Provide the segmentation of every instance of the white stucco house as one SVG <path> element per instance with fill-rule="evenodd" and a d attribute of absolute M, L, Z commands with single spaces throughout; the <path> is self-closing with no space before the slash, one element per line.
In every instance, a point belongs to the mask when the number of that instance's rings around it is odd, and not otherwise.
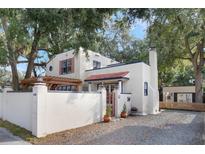
<path fill-rule="evenodd" d="M 106 57 L 96 52 L 91 51 L 87 49 L 87 54 L 81 47 L 77 55 L 73 50 L 64 52 L 55 56 L 47 63 L 46 68 L 46 75 L 43 79 L 47 86 L 49 90 L 59 91 L 88 92 L 95 92 L 99 91 L 103 87 L 105 88 L 107 93 L 106 97 L 107 104 L 110 104 L 112 107 L 112 112 L 113 116 L 119 116 L 121 110 L 124 104 L 127 104 L 128 112 L 130 111 L 131 107 L 136 107 L 140 115 L 155 114 L 159 112 L 159 102 L 158 81 L 157 58 L 157 54 L 155 50 L 151 49 L 149 53 L 149 65 L 143 62 L 131 63 L 127 64 L 121 63 Z M 37 78 L 31 78 L 21 81 L 22 85 L 25 86 L 31 85 L 31 84 L 36 82 Z"/>
<path fill-rule="evenodd" d="M 116 98 L 115 89 L 119 89 L 118 90 L 120 94 L 127 94 L 128 97 L 123 101 L 128 101 L 131 103 L 131 107 L 137 107 L 139 113 L 143 115 L 150 114 L 155 114 L 159 112 L 158 76 L 157 65 L 157 55 L 154 49 L 150 50 L 149 55 L 149 65 L 142 62 L 132 63 L 128 64 L 120 63 L 116 61 L 101 55 L 99 53 L 87 50 L 88 57 L 81 47 L 77 55 L 74 52 L 74 50 L 68 51 L 57 55 L 50 60 L 47 64 L 46 78 L 60 79 L 60 82 L 57 84 L 51 84 L 49 89 L 53 90 L 76 91 L 87 91 L 91 92 L 98 91 L 101 86 L 105 87 L 107 92 L 107 103 L 112 104 L 113 110 L 113 115 L 115 115 L 114 110 L 116 102 L 118 98 Z"/>
<path fill-rule="evenodd" d="M 132 107 L 136 107 L 139 115 L 155 114 L 159 113 L 158 73 L 157 68 L 157 55 L 155 50 L 151 49 L 149 53 L 149 65 L 142 62 L 128 64 L 120 63 L 90 50 L 87 51 L 88 57 L 84 51 L 80 49 L 79 53 L 75 54 L 73 50 L 59 54 L 52 58 L 47 64 L 46 69 L 47 67 L 46 76 L 38 78 L 32 77 L 21 81 L 22 88 L 25 86 L 32 89 L 31 90 L 18 92 L 12 91 L 11 87 L 4 87 L 3 92 L 0 92 L 0 118 L 20 126 L 32 132 L 32 134 L 38 137 L 43 137 L 49 134 L 75 128 L 81 127 L 98 122 L 102 121 L 108 105 L 112 106 L 112 116 L 119 117 L 125 103 L 126 106 L 129 113 Z"/>

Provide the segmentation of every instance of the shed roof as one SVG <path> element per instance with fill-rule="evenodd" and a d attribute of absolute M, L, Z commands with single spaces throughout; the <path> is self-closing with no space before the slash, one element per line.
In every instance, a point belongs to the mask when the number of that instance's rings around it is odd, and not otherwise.
<path fill-rule="evenodd" d="M 113 73 L 102 74 L 92 75 L 85 79 L 85 81 L 93 81 L 102 80 L 117 79 L 126 78 L 126 75 L 130 72 L 126 71 L 125 72 L 121 72 Z"/>

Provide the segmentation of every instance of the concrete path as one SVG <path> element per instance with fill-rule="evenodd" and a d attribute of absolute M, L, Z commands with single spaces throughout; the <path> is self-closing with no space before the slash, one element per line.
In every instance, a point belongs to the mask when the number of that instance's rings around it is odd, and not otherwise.
<path fill-rule="evenodd" d="M 22 139 L 18 137 L 11 134 L 7 129 L 3 128 L 0 127 L 0 145 L 27 145 L 31 144 L 27 142 L 22 140 Z"/>

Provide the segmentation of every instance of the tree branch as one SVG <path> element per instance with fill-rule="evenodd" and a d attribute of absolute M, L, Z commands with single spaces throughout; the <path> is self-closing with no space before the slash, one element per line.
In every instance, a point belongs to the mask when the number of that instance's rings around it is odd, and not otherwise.
<path fill-rule="evenodd" d="M 185 46 L 192 58 L 193 58 L 194 55 L 193 54 L 191 50 L 188 38 L 188 36 L 185 36 L 184 40 L 185 38 Z"/>
<path fill-rule="evenodd" d="M 175 57 L 178 59 L 190 60 L 191 62 L 192 58 L 186 57 L 185 57 Z"/>
<path fill-rule="evenodd" d="M 47 63 L 45 62 L 41 62 L 43 63 L 34 63 L 34 66 L 46 66 Z M 24 63 L 28 63 L 30 61 L 18 61 L 17 64 Z"/>
<path fill-rule="evenodd" d="M 42 67 L 46 66 L 47 63 L 43 62 L 41 63 L 34 63 L 34 66 L 42 66 Z"/>

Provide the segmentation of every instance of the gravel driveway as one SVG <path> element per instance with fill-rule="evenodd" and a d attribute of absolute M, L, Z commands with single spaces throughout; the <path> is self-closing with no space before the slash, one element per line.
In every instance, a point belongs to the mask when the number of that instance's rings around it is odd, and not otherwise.
<path fill-rule="evenodd" d="M 74 129 L 50 135 L 46 137 L 34 142 L 34 144 L 107 144 L 105 145 L 114 144 L 135 144 L 139 145 L 144 144 L 165 144 L 174 145 L 178 144 L 182 145 L 187 144 L 204 144 L 203 135 L 205 133 L 204 126 L 205 112 L 176 111 L 174 110 L 170 111 L 166 110 L 160 114 L 156 115 L 139 116 L 135 117 L 130 117 L 126 119 L 118 120 L 108 123 L 102 123 L 94 124 L 76 129 Z"/>

